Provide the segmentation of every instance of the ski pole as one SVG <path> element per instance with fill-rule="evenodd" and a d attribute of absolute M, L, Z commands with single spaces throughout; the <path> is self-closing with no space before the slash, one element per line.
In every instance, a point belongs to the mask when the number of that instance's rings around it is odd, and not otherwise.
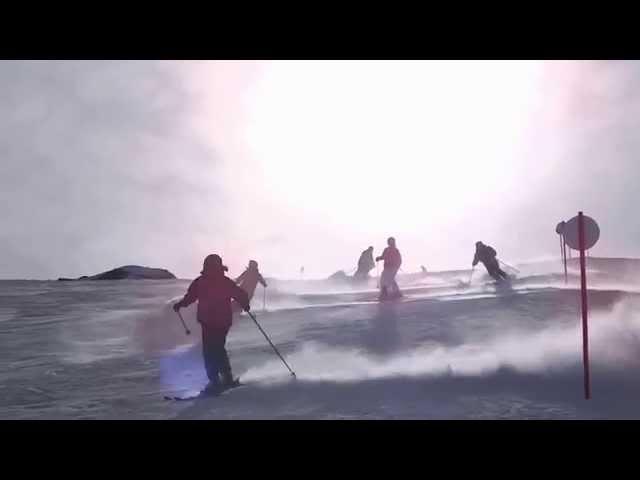
<path fill-rule="evenodd" d="M 378 264 L 376 261 L 376 288 L 380 288 L 380 284 L 379 273 Z"/>
<path fill-rule="evenodd" d="M 186 324 L 179 310 L 176 310 L 176 312 L 180 319 L 185 329 L 186 334 L 188 335 L 191 333 Z"/>
<path fill-rule="evenodd" d="M 266 287 L 263 286 L 263 311 L 266 311 Z"/>
<path fill-rule="evenodd" d="M 279 357 L 287 368 L 291 373 L 291 374 L 295 379 L 296 375 L 295 374 L 284 359 L 278 350 L 275 346 L 271 341 L 266 333 L 262 328 L 253 314 L 249 311 L 246 312 L 250 316 L 269 343 Z"/>

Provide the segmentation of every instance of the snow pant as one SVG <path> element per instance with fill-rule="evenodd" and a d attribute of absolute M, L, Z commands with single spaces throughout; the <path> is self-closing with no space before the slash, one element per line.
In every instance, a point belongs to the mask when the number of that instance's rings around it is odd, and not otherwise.
<path fill-rule="evenodd" d="M 368 271 L 363 271 L 357 270 L 359 271 L 356 271 L 353 277 L 353 281 L 360 283 L 365 283 L 369 280 L 369 276 Z"/>
<path fill-rule="evenodd" d="M 202 341 L 204 362 L 207 375 L 210 383 L 216 385 L 220 384 L 220 375 L 223 383 L 229 383 L 233 381 L 230 363 L 225 346 L 228 329 L 220 330 L 202 325 Z"/>
<path fill-rule="evenodd" d="M 239 303 L 238 303 L 234 300 L 233 299 L 231 303 L 232 309 L 232 313 L 235 314 L 240 313 L 244 310 L 243 309 Z"/>
<path fill-rule="evenodd" d="M 508 278 L 507 274 L 501 269 L 500 270 L 499 264 L 497 260 L 494 260 L 490 262 L 484 263 L 486 269 L 489 275 L 497 281 L 503 280 Z"/>
<path fill-rule="evenodd" d="M 385 268 L 382 273 L 380 279 L 380 297 L 384 298 L 388 297 L 392 295 L 399 295 L 400 293 L 399 287 L 395 280 L 396 273 L 397 275 L 398 268 Z"/>
<path fill-rule="evenodd" d="M 232 313 L 235 314 L 240 313 L 244 311 L 243 307 L 236 301 L 232 299 L 231 303 L 232 309 Z M 249 302 L 251 302 L 255 292 L 255 288 L 254 290 L 247 291 Z"/>

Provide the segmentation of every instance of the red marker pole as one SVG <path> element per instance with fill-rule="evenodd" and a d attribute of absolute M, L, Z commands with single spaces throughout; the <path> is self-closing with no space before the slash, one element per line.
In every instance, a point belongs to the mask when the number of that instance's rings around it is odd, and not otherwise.
<path fill-rule="evenodd" d="M 585 238 L 583 212 L 578 212 L 578 221 L 580 256 L 581 280 L 582 314 L 583 338 L 583 355 L 584 379 L 585 399 L 590 399 L 591 395 L 590 388 L 589 355 L 588 346 L 589 348 L 588 337 L 588 314 L 586 274 L 585 249 Z"/>

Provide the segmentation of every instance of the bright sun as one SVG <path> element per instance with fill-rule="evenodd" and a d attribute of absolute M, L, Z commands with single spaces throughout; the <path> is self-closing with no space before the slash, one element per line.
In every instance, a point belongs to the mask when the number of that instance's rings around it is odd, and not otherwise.
<path fill-rule="evenodd" d="M 526 128 L 527 114 L 531 109 L 540 65 L 534 62 L 485 61 L 373 62 L 316 61 L 306 62 L 270 62 L 246 99 L 249 113 L 245 140 L 271 191 L 280 196 L 283 204 L 298 206 L 310 214 L 330 216 L 335 222 L 371 232 L 371 224 L 381 224 L 381 231 L 408 232 L 416 228 L 416 218 L 427 218 L 432 226 L 468 208 L 474 199 L 496 194 L 508 186 L 516 173 L 520 144 Z"/>

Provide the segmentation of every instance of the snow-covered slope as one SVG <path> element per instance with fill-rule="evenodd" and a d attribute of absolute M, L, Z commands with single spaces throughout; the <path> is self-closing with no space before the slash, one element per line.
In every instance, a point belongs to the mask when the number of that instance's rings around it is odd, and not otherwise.
<path fill-rule="evenodd" d="M 286 283 L 278 283 L 267 299 L 268 312 L 262 313 L 262 291 L 257 291 L 253 306 L 256 316 L 298 375 L 294 381 L 246 314 L 236 319 L 227 343 L 235 375 L 240 375 L 248 385 L 217 398 L 182 403 L 166 402 L 162 396 L 198 390 L 205 382 L 194 307 L 183 312 L 194 333 L 187 337 L 169 305 L 188 287 L 188 281 L 0 282 L 0 418 L 414 418 L 640 418 L 640 291 L 627 272 L 620 276 L 601 269 L 590 273 L 592 400 L 583 400 L 579 301 L 575 275 L 567 287 L 560 272 L 523 271 L 510 288 L 497 288 L 479 274 L 469 288 L 460 282 L 468 279 L 468 273 L 405 279 L 405 300 L 381 305 L 375 302 L 375 283 L 357 290 L 315 283 L 288 289 Z"/>

